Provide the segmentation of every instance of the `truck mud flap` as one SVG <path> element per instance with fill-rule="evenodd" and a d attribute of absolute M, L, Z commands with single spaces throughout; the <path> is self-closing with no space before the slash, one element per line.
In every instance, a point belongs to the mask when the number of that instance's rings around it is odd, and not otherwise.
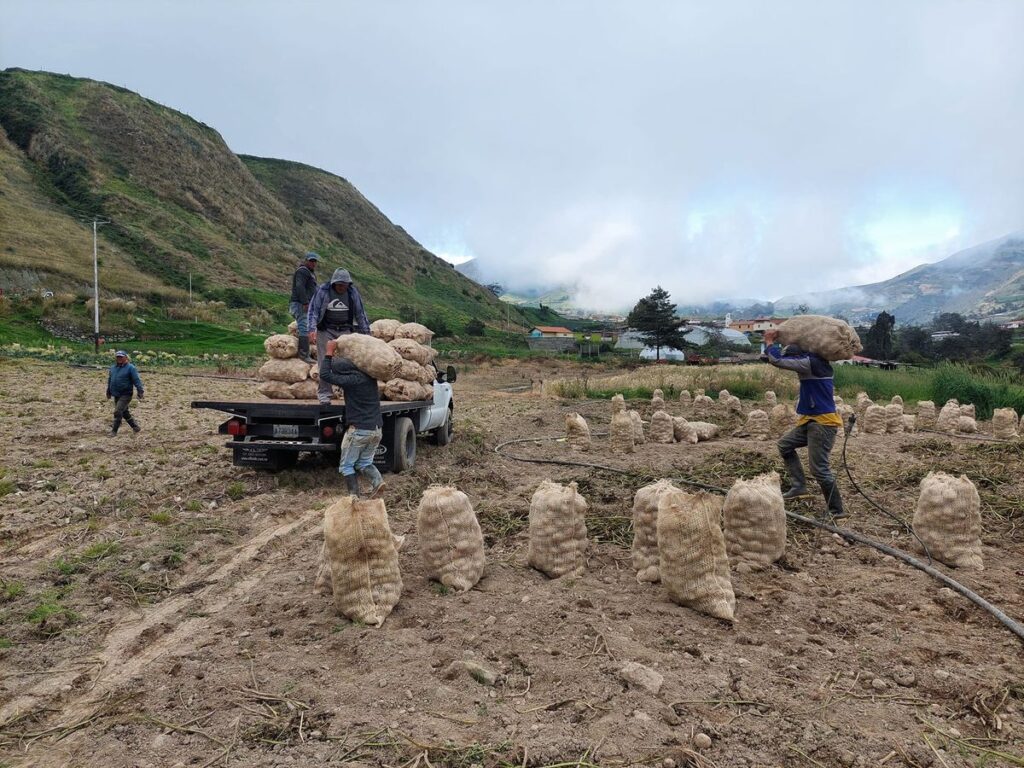
<path fill-rule="evenodd" d="M 234 466 L 252 467 L 274 471 L 291 467 L 295 465 L 298 457 L 298 452 L 276 449 L 269 445 L 254 444 L 233 447 L 233 462 Z"/>

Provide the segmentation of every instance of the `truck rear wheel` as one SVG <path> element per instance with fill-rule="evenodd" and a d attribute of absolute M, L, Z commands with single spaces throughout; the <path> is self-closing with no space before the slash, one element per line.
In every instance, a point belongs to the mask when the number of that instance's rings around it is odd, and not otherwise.
<path fill-rule="evenodd" d="M 415 465 L 416 451 L 416 432 L 412 420 L 405 416 L 396 418 L 393 441 L 391 446 L 392 456 L 392 472 L 399 473 L 410 469 Z"/>

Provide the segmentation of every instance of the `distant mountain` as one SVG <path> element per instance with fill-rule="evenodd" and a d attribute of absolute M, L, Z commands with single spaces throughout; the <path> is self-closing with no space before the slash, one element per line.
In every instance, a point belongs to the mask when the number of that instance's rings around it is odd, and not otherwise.
<path fill-rule="evenodd" d="M 876 283 L 807 294 L 786 296 L 775 302 L 775 312 L 788 315 L 805 304 L 811 311 L 842 315 L 853 322 L 870 321 L 883 309 L 894 314 L 898 322 L 916 324 L 928 323 L 938 313 L 953 312 L 976 318 L 1024 314 L 1024 230 L 959 252 L 939 262 L 921 265 L 888 280 Z"/>
<path fill-rule="evenodd" d="M 391 221 L 344 178 L 295 162 L 236 155 L 213 128 L 125 89 L 97 81 L 10 68 L 0 74 L 0 287 L 23 291 L 57 288 L 84 296 L 92 282 L 92 217 L 108 222 L 98 229 L 102 288 L 107 291 L 160 304 L 186 299 L 190 285 L 200 298 L 253 297 L 265 292 L 274 305 L 284 307 L 293 269 L 304 251 L 318 250 L 324 270 L 347 266 L 361 287 L 371 318 L 404 314 L 443 318 L 458 330 L 471 318 L 505 325 L 509 311 L 490 291 L 456 271 Z M 512 310 L 512 320 L 529 325 L 532 316 Z"/>

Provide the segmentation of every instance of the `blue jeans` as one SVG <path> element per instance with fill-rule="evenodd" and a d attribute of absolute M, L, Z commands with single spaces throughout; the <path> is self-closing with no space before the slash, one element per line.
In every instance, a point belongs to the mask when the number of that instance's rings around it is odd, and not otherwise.
<path fill-rule="evenodd" d="M 357 471 L 373 465 L 374 456 L 382 438 L 382 428 L 371 430 L 358 429 L 351 427 L 346 430 L 341 446 L 341 454 L 339 466 L 339 472 L 345 475 L 353 475 Z"/>
<path fill-rule="evenodd" d="M 289 302 L 289 313 L 297 323 L 297 332 L 300 337 L 308 334 L 307 315 L 307 310 L 299 302 Z"/>

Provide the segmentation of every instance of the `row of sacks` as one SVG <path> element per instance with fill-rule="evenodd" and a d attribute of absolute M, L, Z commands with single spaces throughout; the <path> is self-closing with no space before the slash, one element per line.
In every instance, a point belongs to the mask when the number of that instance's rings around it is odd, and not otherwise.
<path fill-rule="evenodd" d="M 405 323 L 392 319 L 382 319 L 372 322 L 370 328 L 372 337 L 385 343 L 395 351 L 401 359 L 398 369 L 387 379 L 382 379 L 381 394 L 382 399 L 395 401 L 433 400 L 433 384 L 436 378 L 436 369 L 432 366 L 437 352 L 429 346 L 434 335 L 433 331 L 420 323 Z"/>
<path fill-rule="evenodd" d="M 290 333 L 272 335 L 265 340 L 264 347 L 269 359 L 259 368 L 258 377 L 262 383 L 257 387 L 261 394 L 272 399 L 317 399 L 318 379 L 318 369 L 316 364 L 311 365 L 298 358 L 298 340 L 296 336 Z"/>
<path fill-rule="evenodd" d="M 622 409 L 614 414 L 611 421 L 609 436 L 612 449 L 618 453 L 633 453 L 636 446 L 650 442 L 668 444 L 678 442 L 695 443 L 712 439 L 718 435 L 719 427 L 714 423 L 689 421 L 684 417 L 673 417 L 664 411 L 658 411 L 652 416 L 649 431 L 645 433 L 644 423 L 638 411 Z M 576 451 L 589 451 L 592 446 L 592 440 L 588 422 L 578 413 L 566 414 L 566 441 L 570 448 Z"/>
<path fill-rule="evenodd" d="M 934 401 L 918 401 L 916 415 L 904 413 L 904 400 L 898 395 L 894 396 L 889 404 L 883 406 L 875 404 L 866 393 L 858 393 L 855 411 L 858 415 L 859 429 L 868 434 L 887 434 L 925 430 L 931 430 L 951 434 L 978 432 L 978 425 L 975 406 L 971 404 L 961 404 L 955 399 L 949 399 L 937 413 Z M 1021 429 L 1021 420 L 1013 408 L 996 408 L 993 414 L 992 431 L 995 438 L 1007 440 L 1019 438 Z"/>
<path fill-rule="evenodd" d="M 663 584 L 671 601 L 724 620 L 734 620 L 735 600 L 729 563 L 741 574 L 766 568 L 784 556 L 786 544 L 786 515 L 778 474 L 773 472 L 748 480 L 737 480 L 724 497 L 706 492 L 686 493 L 665 479 L 637 490 L 632 509 L 634 535 L 631 552 L 638 582 Z M 329 507 L 325 513 L 324 544 L 315 589 L 333 594 L 337 610 L 352 620 L 379 627 L 399 601 L 403 586 L 395 537 L 391 533 L 383 499 L 362 500 L 346 496 Z M 483 575 L 486 559 L 481 528 L 468 496 L 451 486 L 429 486 L 418 506 L 416 528 L 419 551 L 427 577 L 459 592 L 471 589 Z M 932 557 L 954 567 L 982 569 L 980 499 L 975 487 L 967 477 L 930 472 L 923 480 L 912 526 Z M 587 503 L 574 482 L 566 485 L 544 480 L 532 496 L 529 513 L 528 564 L 553 579 L 584 573 L 589 544 L 586 521 Z"/>

